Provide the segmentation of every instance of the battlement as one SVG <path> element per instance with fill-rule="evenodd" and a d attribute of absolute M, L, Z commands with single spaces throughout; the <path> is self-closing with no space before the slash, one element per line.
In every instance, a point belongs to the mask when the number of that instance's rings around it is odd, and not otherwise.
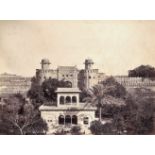
<path fill-rule="evenodd" d="M 56 70 L 77 70 L 77 67 L 75 66 L 58 66 L 58 69 Z"/>
<path fill-rule="evenodd" d="M 154 87 L 155 89 L 155 80 L 152 80 L 148 78 L 136 77 L 121 76 L 115 76 L 114 79 L 115 77 L 116 81 L 123 85 L 125 87 L 134 87 L 132 88 L 139 87 L 144 87 L 148 88 L 149 86 L 149 88 Z"/>

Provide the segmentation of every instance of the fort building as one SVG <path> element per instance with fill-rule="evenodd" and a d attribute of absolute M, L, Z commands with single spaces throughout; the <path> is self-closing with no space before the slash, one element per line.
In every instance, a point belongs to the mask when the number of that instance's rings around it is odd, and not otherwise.
<path fill-rule="evenodd" d="M 50 64 L 51 64 L 49 60 L 47 59 L 42 59 L 41 62 L 41 69 L 37 69 L 36 72 L 36 77 L 38 81 L 40 84 L 46 79 L 50 78 L 54 78 L 60 80 L 62 80 L 70 82 L 71 86 L 71 87 L 75 88 L 80 87 L 78 88 L 82 89 L 86 88 L 87 89 L 92 86 L 98 83 L 104 79 L 105 78 L 105 74 L 104 73 L 100 73 L 98 69 L 93 69 L 92 67 L 94 63 L 93 62 L 91 59 L 86 59 L 84 63 L 85 64 L 85 68 L 80 70 L 75 66 L 58 66 L 58 68 L 56 70 L 50 69 Z"/>
<path fill-rule="evenodd" d="M 54 78 L 60 80 L 64 80 L 70 82 L 71 86 L 72 87 L 76 88 L 77 87 L 81 89 L 81 90 L 90 88 L 91 87 L 103 81 L 108 77 L 105 73 L 99 72 L 99 69 L 94 69 L 93 66 L 94 63 L 92 59 L 86 59 L 84 62 L 84 69 L 79 69 L 75 66 L 58 66 L 56 70 L 50 69 L 50 61 L 47 59 L 42 59 L 41 64 L 41 69 L 37 69 L 36 72 L 36 77 L 38 81 L 40 84 L 46 79 L 50 78 Z M 144 87 L 155 91 L 155 80 L 152 80 L 148 78 L 135 77 L 131 77 L 120 75 L 122 76 L 113 76 L 116 80 L 119 83 L 124 86 L 127 90 L 131 88 L 139 88 Z"/>

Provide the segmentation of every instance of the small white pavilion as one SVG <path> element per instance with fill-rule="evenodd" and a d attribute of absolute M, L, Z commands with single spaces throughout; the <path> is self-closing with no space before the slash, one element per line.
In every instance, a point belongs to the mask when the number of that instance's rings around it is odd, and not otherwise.
<path fill-rule="evenodd" d="M 59 129 L 61 130 L 62 128 L 63 130 L 73 127 L 71 126 L 79 125 L 83 131 L 87 134 L 89 131 L 90 123 L 94 120 L 96 119 L 95 116 L 96 107 L 92 107 L 88 104 L 84 103 L 80 103 L 79 99 L 79 95 L 80 91 L 78 88 L 59 88 L 56 90 L 57 96 L 57 101 L 56 106 L 50 106 L 42 105 L 40 108 L 42 118 L 47 122 L 48 126 L 48 133 L 51 134 L 55 132 Z"/>

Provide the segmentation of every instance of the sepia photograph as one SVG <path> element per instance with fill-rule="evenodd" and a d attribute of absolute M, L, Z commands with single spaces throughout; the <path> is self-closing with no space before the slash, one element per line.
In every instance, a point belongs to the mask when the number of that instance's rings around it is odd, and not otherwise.
<path fill-rule="evenodd" d="M 0 20 L 0 135 L 155 135 L 155 20 Z"/>

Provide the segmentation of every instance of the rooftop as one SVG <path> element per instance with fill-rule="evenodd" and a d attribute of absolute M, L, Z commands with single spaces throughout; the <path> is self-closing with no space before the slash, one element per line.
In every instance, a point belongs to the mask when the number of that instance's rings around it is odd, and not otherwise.
<path fill-rule="evenodd" d="M 87 111 L 87 110 L 91 111 L 95 111 L 96 109 L 96 107 L 93 107 L 89 105 L 91 104 L 83 103 L 79 103 L 79 104 L 75 106 L 76 105 L 66 105 L 68 106 L 65 105 L 61 106 L 63 105 L 59 106 L 52 106 L 44 105 L 40 106 L 39 110 L 40 109 L 42 111 L 60 111 L 64 110 L 64 111 L 68 110 L 73 111 Z"/>
<path fill-rule="evenodd" d="M 65 93 L 69 92 L 74 93 L 78 93 L 82 92 L 78 89 L 80 88 L 57 88 L 56 92 L 59 93 Z"/>
<path fill-rule="evenodd" d="M 58 70 L 73 70 L 77 69 L 77 66 L 58 66 Z"/>

